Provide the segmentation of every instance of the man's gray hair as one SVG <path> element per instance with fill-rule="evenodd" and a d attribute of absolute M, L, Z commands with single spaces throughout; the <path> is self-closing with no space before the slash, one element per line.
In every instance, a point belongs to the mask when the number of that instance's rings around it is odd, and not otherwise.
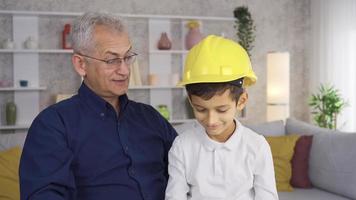
<path fill-rule="evenodd" d="M 88 52 L 92 51 L 95 47 L 95 41 L 93 41 L 93 33 L 95 26 L 99 25 L 103 25 L 108 27 L 113 31 L 120 33 L 126 31 L 126 28 L 124 24 L 122 19 L 116 15 L 106 13 L 98 12 L 88 12 L 85 13 L 74 21 L 71 35 L 72 47 L 74 51 L 79 53 Z"/>

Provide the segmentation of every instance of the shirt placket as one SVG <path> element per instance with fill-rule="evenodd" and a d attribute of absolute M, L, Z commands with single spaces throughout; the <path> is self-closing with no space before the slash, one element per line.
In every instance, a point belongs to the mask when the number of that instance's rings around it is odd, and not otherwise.
<path fill-rule="evenodd" d="M 214 149 L 213 154 L 214 170 L 214 174 L 215 176 L 222 177 L 223 175 L 223 165 L 220 155 L 221 154 L 221 150 L 218 149 Z"/>

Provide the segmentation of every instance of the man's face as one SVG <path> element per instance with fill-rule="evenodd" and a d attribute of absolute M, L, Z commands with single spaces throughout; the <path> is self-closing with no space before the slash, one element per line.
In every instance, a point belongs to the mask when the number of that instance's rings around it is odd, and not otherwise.
<path fill-rule="evenodd" d="M 205 100 L 200 97 L 193 95 L 190 97 L 195 117 L 199 122 L 205 129 L 208 136 L 214 140 L 221 142 L 225 142 L 229 138 L 233 132 L 235 128 L 234 118 L 238 110 L 237 102 L 231 99 L 230 94 L 230 90 L 226 90 L 222 95 L 217 94 L 210 99 L 209 100 Z"/>
<path fill-rule="evenodd" d="M 115 67 L 111 66 L 104 62 L 89 58 L 85 58 L 86 60 L 86 72 L 84 81 L 87 85 L 90 88 L 97 94 L 105 99 L 109 99 L 116 98 L 121 95 L 126 93 L 128 89 L 129 80 L 130 74 L 130 66 L 129 66 L 123 62 Z M 94 30 L 94 35 L 93 39 L 96 45 L 93 51 L 92 55 L 87 55 L 89 56 L 104 60 L 108 60 L 118 58 L 122 58 L 131 54 L 131 44 L 129 40 L 128 34 L 125 32 L 119 33 L 111 31 L 108 27 L 102 26 L 96 26 Z"/>

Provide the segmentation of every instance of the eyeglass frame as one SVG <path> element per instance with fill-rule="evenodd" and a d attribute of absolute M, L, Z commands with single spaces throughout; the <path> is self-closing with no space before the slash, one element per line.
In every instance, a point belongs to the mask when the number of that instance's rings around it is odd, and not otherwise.
<path fill-rule="evenodd" d="M 127 65 L 130 65 L 135 61 L 136 57 L 138 54 L 134 52 L 131 52 L 131 55 L 122 57 L 119 57 L 111 59 L 106 60 L 97 58 L 90 56 L 82 54 L 78 52 L 73 53 L 76 54 L 77 54 L 83 57 L 89 58 L 92 59 L 103 62 L 108 65 L 111 66 L 121 66 L 123 62 L 124 63 Z M 109 63 L 116 60 L 120 60 L 120 65 L 114 65 L 113 63 Z M 131 58 L 133 57 L 134 61 L 133 59 L 132 63 L 128 63 L 124 60 L 130 58 Z"/>

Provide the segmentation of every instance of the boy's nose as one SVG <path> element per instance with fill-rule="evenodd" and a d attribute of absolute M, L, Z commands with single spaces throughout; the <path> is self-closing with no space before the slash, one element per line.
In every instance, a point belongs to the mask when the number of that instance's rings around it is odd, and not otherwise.
<path fill-rule="evenodd" d="M 207 117 L 207 121 L 209 126 L 211 126 L 215 124 L 217 120 L 217 118 L 216 114 L 215 114 L 211 112 L 210 111 Z"/>

